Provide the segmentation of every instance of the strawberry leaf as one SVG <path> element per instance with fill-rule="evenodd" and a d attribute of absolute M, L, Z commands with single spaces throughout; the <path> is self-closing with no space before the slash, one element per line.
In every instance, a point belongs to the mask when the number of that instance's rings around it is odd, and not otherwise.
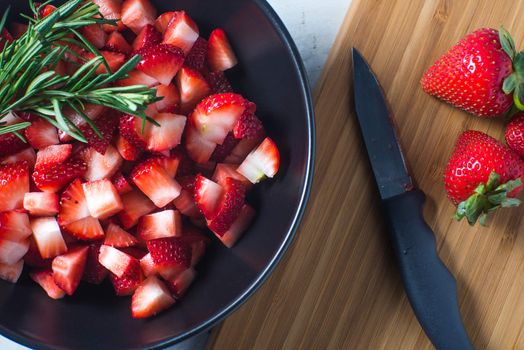
<path fill-rule="evenodd" d="M 501 45 L 503 49 L 508 55 L 511 59 L 512 60 L 515 58 L 516 54 L 515 44 L 513 39 L 510 34 L 505 28 L 501 26 L 499 30 L 499 38 Z"/>

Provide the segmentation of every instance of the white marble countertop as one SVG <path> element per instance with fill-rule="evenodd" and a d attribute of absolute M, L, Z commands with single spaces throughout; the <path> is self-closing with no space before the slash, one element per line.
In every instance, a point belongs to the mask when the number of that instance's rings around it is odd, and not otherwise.
<path fill-rule="evenodd" d="M 286 25 L 296 43 L 301 54 L 312 85 L 316 83 L 333 42 L 336 34 L 352 0 L 268 0 Z M 202 348 L 196 344 L 206 341 L 204 337 L 199 339 L 193 339 L 172 348 L 172 350 L 180 350 Z M 23 350 L 27 348 L 14 343 L 7 339 L 0 336 L 0 349 L 5 350 Z"/>

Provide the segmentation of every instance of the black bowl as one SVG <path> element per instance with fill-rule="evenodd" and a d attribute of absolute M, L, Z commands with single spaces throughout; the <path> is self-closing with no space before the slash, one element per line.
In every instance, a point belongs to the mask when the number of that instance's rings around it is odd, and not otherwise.
<path fill-rule="evenodd" d="M 95 287 L 82 284 L 75 296 L 56 301 L 49 299 L 42 290 L 25 276 L 15 285 L 0 281 L 0 332 L 15 341 L 33 348 L 72 349 L 129 349 L 165 347 L 196 334 L 214 325 L 243 303 L 263 282 L 274 268 L 291 242 L 305 208 L 312 178 L 314 151 L 314 120 L 310 95 L 306 75 L 296 48 L 285 27 L 265 0 L 185 0 L 177 1 L 153 0 L 159 11 L 185 9 L 199 24 L 202 34 L 206 35 L 215 27 L 225 28 L 241 64 L 228 74 L 236 89 L 258 105 L 258 115 L 263 121 L 268 133 L 280 148 L 282 159 L 280 172 L 277 177 L 258 186 L 249 200 L 259 212 L 252 226 L 231 250 L 214 241 L 206 258 L 197 268 L 199 276 L 185 297 L 170 310 L 148 320 L 133 320 L 130 313 L 130 298 L 115 298 L 110 285 Z M 10 4 L 14 13 L 27 12 L 26 0 L 0 0 L 0 9 L 5 9 Z"/>

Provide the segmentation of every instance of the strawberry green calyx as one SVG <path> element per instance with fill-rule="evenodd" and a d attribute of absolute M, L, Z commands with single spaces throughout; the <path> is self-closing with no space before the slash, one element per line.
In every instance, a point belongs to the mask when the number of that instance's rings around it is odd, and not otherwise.
<path fill-rule="evenodd" d="M 505 53 L 509 56 L 512 61 L 513 73 L 504 79 L 503 86 L 502 88 L 505 94 L 513 94 L 514 105 L 520 110 L 524 110 L 524 51 L 516 52 L 514 40 L 506 29 L 500 26 L 499 33 L 499 38 L 501 46 Z"/>
<path fill-rule="evenodd" d="M 458 222 L 465 217 L 470 225 L 474 225 L 478 221 L 482 226 L 486 226 L 487 215 L 497 210 L 498 208 L 515 207 L 521 205 L 521 200 L 507 196 L 518 188 L 522 186 L 522 182 L 521 178 L 500 184 L 500 177 L 494 170 L 490 175 L 486 184 L 480 184 L 469 198 L 458 205 L 454 217 Z"/>

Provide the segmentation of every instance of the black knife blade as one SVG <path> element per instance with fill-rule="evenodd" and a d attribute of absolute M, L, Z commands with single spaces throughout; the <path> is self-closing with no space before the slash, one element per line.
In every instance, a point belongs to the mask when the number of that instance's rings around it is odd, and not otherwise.
<path fill-rule="evenodd" d="M 352 51 L 354 93 L 356 113 L 364 142 L 382 201 L 384 212 L 389 229 L 391 239 L 398 262 L 406 293 L 416 316 L 426 334 L 437 349 L 464 350 L 473 349 L 460 316 L 455 279 L 437 255 L 435 236 L 424 220 L 422 212 L 425 199 L 424 193 L 415 187 L 408 172 L 387 104 L 378 80 L 361 54 L 354 47 Z"/>

